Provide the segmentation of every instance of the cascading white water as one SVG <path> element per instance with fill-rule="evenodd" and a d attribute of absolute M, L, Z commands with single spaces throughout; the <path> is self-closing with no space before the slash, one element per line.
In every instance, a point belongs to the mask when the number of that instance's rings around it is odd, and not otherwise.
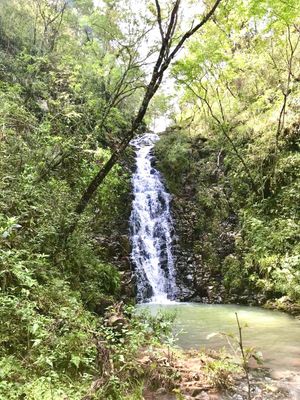
<path fill-rule="evenodd" d="M 132 250 L 131 256 L 135 267 L 137 282 L 137 298 L 139 302 L 149 301 L 159 303 L 164 303 L 174 299 L 176 296 L 176 289 L 174 263 L 172 251 L 172 237 L 174 230 L 170 210 L 170 196 L 166 191 L 159 172 L 153 166 L 154 158 L 152 152 L 155 142 L 159 140 L 159 136 L 152 133 L 148 133 L 130 142 L 136 151 L 136 171 L 133 175 L 132 180 L 134 197 L 132 207 L 132 211 L 130 219 Z"/>

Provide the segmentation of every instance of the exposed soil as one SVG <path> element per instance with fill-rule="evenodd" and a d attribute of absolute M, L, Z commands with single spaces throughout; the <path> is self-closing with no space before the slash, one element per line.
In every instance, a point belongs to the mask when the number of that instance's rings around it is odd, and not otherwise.
<path fill-rule="evenodd" d="M 146 350 L 141 356 L 140 362 L 145 371 L 153 370 L 150 374 L 148 373 L 147 386 L 144 392 L 144 400 L 174 400 L 178 399 L 217 400 L 249 400 L 248 393 L 248 389 L 245 378 L 242 372 L 230 373 L 224 372 L 224 387 L 220 387 L 207 370 L 207 363 L 221 359 L 217 352 L 200 353 L 196 351 L 192 351 L 184 352 L 180 351 L 172 352 L 164 350 L 160 350 L 154 353 Z M 279 375 L 271 374 L 269 370 L 260 368 L 256 365 L 250 369 L 251 391 L 251 400 L 300 400 L 300 375 L 293 373 L 288 373 Z"/>

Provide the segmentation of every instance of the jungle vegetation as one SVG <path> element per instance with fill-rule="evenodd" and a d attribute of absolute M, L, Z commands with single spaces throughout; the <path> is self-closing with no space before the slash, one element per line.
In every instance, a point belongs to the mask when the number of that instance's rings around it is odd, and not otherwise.
<path fill-rule="evenodd" d="M 170 189 L 179 199 L 186 199 L 185 191 L 193 189 L 192 199 L 195 215 L 193 231 L 195 235 L 194 251 L 200 253 L 211 268 L 218 268 L 228 292 L 260 293 L 264 300 L 286 296 L 293 302 L 300 302 L 299 230 L 300 156 L 299 150 L 300 130 L 299 110 L 300 82 L 299 72 L 300 54 L 299 3 L 291 1 L 235 2 L 230 4 L 208 25 L 200 38 L 195 37 L 189 44 L 185 57 L 177 61 L 171 72 L 181 94 L 178 111 L 174 116 L 174 127 L 158 144 L 160 167 L 167 179 Z M 232 233 L 235 247 L 226 257 L 218 258 L 216 248 L 224 229 L 222 223 L 231 215 L 238 220 Z"/>
<path fill-rule="evenodd" d="M 186 179 L 193 182 L 195 193 L 192 200 L 197 212 L 195 231 L 200 238 L 205 232 L 213 235 L 219 222 L 229 210 L 238 215 L 234 252 L 219 263 L 228 291 L 249 289 L 265 293 L 272 299 L 287 295 L 295 304 L 300 299 L 299 217 L 300 191 L 299 169 L 300 95 L 300 3 L 296 0 L 207 0 L 198 11 L 184 12 L 193 4 L 181 1 L 146 1 L 137 7 L 129 0 L 107 0 L 100 2 L 89 0 L 0 0 L 0 169 L 1 179 L 0 202 L 0 344 L 0 400 L 81 399 L 87 396 L 95 376 L 103 376 L 102 385 L 91 394 L 98 399 L 140 398 L 141 376 L 135 356 L 139 348 L 161 341 L 170 327 L 168 321 L 135 316 L 129 306 L 122 311 L 124 319 L 121 331 L 112 329 L 110 318 L 120 310 L 114 304 L 121 299 L 122 272 L 115 254 L 110 253 L 100 239 L 127 234 L 130 202 L 131 149 L 127 146 L 132 137 L 148 129 L 153 119 L 168 112 L 172 128 L 158 144 L 159 163 L 170 190 L 175 196 L 183 197 Z M 204 160 L 196 145 L 205 142 L 218 177 L 217 183 L 209 163 L 204 177 Z M 176 88 L 171 94 L 165 95 L 162 82 L 170 77 Z M 105 375 L 102 361 L 107 355 L 109 359 Z M 112 305 L 105 315 L 102 303 Z M 109 353 L 101 353 L 100 339 Z M 214 264 L 213 251 L 207 251 L 208 257 Z M 209 218 L 203 221 L 203 209 Z"/>

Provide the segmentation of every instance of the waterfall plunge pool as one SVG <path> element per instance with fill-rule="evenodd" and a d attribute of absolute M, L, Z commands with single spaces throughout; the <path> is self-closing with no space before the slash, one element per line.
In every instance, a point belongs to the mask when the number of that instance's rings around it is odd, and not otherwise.
<path fill-rule="evenodd" d="M 248 327 L 243 329 L 243 338 L 245 346 L 254 348 L 263 354 L 265 366 L 278 371 L 283 370 L 300 371 L 300 322 L 283 313 L 261 309 L 256 307 L 247 307 L 235 305 L 211 305 L 192 303 L 178 303 L 170 301 L 176 297 L 176 287 L 173 254 L 173 238 L 174 230 L 170 207 L 171 196 L 167 193 L 161 174 L 155 167 L 155 158 L 153 154 L 154 145 L 159 139 L 158 134 L 146 133 L 130 142 L 135 150 L 136 170 L 132 176 L 133 198 L 130 226 L 132 249 L 131 257 L 135 268 L 138 293 L 137 297 L 138 301 L 152 300 L 152 303 L 141 304 L 137 307 L 149 309 L 154 314 L 160 310 L 175 311 L 176 315 L 174 330 L 178 337 L 178 345 L 184 348 L 207 348 L 218 349 L 226 346 L 226 338 L 214 335 L 209 341 L 208 335 L 219 332 L 237 334 L 238 329 L 235 317 L 237 311 L 241 325 L 247 324 Z M 154 301 L 164 303 L 155 305 Z"/>
<path fill-rule="evenodd" d="M 174 332 L 178 337 L 177 345 L 185 349 L 193 348 L 198 349 L 206 348 L 213 349 L 219 349 L 223 347 L 227 347 L 226 339 L 217 335 L 207 339 L 208 335 L 219 332 L 226 333 L 231 333 L 237 336 L 238 331 L 235 314 L 237 311 L 241 326 L 248 324 L 243 329 L 243 338 L 245 347 L 253 347 L 263 354 L 264 366 L 278 372 L 284 372 L 289 371 L 300 372 L 300 321 L 282 312 L 263 309 L 258 307 L 254 307 L 235 305 L 222 305 L 191 303 L 174 303 L 164 304 L 147 303 L 138 305 L 138 309 L 147 309 L 153 314 L 163 311 L 173 312 L 177 313 L 174 325 Z"/>

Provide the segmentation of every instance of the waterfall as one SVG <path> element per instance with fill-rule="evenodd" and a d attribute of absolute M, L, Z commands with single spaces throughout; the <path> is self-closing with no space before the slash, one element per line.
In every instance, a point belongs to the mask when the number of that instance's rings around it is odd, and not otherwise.
<path fill-rule="evenodd" d="M 131 141 L 131 145 L 135 148 L 136 154 L 136 170 L 132 178 L 133 192 L 134 196 L 130 221 L 132 249 L 131 257 L 135 267 L 137 282 L 137 299 L 139 302 L 150 301 L 160 303 L 168 302 L 176 297 L 176 291 L 174 261 L 172 251 L 172 238 L 174 229 L 170 212 L 170 196 L 166 191 L 160 173 L 155 169 L 153 164 L 155 160 L 152 152 L 155 142 L 159 140 L 159 136 L 152 133 L 147 133 L 142 136 Z"/>

